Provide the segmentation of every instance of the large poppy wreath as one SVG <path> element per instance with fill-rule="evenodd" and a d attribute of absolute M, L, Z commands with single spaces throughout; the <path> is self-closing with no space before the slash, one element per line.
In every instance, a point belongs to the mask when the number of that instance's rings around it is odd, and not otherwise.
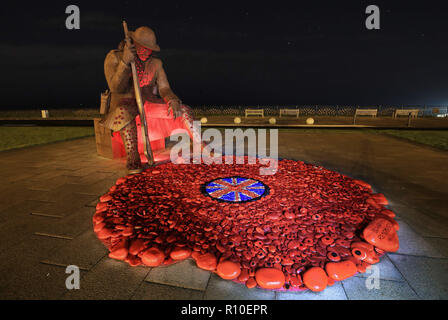
<path fill-rule="evenodd" d="M 189 258 L 194 259 L 198 267 L 216 273 L 223 278 L 243 283 L 250 288 L 257 286 L 265 289 L 322 291 L 328 286 L 366 270 L 369 265 L 377 263 L 384 252 L 398 250 L 398 223 L 393 219 L 395 214 L 386 207 L 387 201 L 383 194 L 374 194 L 369 184 L 323 168 L 299 161 L 279 160 L 277 173 L 273 175 L 260 175 L 259 170 L 264 164 L 214 164 L 179 164 L 167 163 L 147 170 L 140 174 L 120 178 L 100 200 L 93 218 L 94 229 L 98 237 L 109 249 L 111 258 L 126 261 L 132 266 L 145 265 L 153 267 L 167 265 Z"/>

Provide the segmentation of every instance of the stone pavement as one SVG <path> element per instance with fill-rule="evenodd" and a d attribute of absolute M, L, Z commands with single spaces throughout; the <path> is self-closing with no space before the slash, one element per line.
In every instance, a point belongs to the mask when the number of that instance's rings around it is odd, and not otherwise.
<path fill-rule="evenodd" d="M 386 255 L 378 265 L 380 273 L 380 288 L 368 290 L 366 286 L 367 274 L 360 274 L 335 285 L 318 294 L 310 292 L 291 293 L 249 289 L 242 285 L 221 279 L 215 275 L 197 268 L 191 260 L 163 268 L 131 267 L 126 263 L 108 258 L 107 251 L 93 233 L 91 220 L 98 197 L 107 191 L 117 178 L 124 175 L 124 160 L 111 160 L 99 157 L 95 154 L 95 142 L 93 137 L 4 152 L 0 153 L 0 177 L 4 183 L 0 186 L 0 299 L 27 299 L 334 299 L 448 299 L 448 213 L 446 201 L 448 194 L 448 153 L 385 136 L 355 131 L 308 132 L 288 130 L 279 133 L 279 157 L 299 160 L 320 165 L 369 182 L 375 191 L 384 193 L 391 203 L 390 207 L 398 214 L 400 245 L 399 252 Z M 65 286 L 67 265 L 78 265 L 81 271 L 81 289 L 68 291 Z"/>

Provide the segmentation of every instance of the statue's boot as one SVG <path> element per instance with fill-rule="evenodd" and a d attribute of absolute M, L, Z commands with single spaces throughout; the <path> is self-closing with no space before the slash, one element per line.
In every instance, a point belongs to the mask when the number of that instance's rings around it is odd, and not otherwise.
<path fill-rule="evenodd" d="M 138 146 L 137 129 L 135 119 L 128 124 L 120 130 L 120 134 L 122 138 L 125 148 L 127 157 L 127 161 L 126 166 L 128 174 L 135 174 L 139 173 L 143 171 L 143 167 L 140 159 L 140 155 L 138 151 Z"/>

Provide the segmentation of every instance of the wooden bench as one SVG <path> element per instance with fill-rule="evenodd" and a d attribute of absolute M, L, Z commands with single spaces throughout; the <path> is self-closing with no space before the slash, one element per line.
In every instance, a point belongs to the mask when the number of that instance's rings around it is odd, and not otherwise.
<path fill-rule="evenodd" d="M 414 118 L 417 118 L 419 113 L 419 109 L 396 109 L 392 116 L 393 118 L 397 118 L 399 116 L 406 116 Z"/>
<path fill-rule="evenodd" d="M 356 109 L 355 114 L 355 116 L 368 116 L 377 117 L 378 109 Z"/>
<path fill-rule="evenodd" d="M 360 108 L 356 109 L 354 116 L 353 123 L 354 125 L 356 122 L 356 117 L 359 116 L 368 116 L 377 117 L 378 109 L 358 109 Z"/>
<path fill-rule="evenodd" d="M 282 117 L 282 115 L 288 116 L 289 115 L 295 115 L 298 119 L 299 117 L 299 109 L 280 109 L 279 117 Z"/>
<path fill-rule="evenodd" d="M 264 118 L 264 109 L 245 109 L 245 117 L 247 118 L 249 116 L 260 116 Z"/>

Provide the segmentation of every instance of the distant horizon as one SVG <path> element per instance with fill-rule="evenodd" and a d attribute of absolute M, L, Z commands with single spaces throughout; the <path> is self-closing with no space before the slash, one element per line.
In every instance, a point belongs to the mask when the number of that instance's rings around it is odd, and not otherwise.
<path fill-rule="evenodd" d="M 0 46 L 3 62 L 0 83 L 2 98 L 0 109 L 74 108 L 99 106 L 100 93 L 107 88 L 103 69 L 105 56 L 123 39 L 122 19 L 126 18 L 130 31 L 144 24 L 154 29 L 161 50 L 157 55 L 161 58 L 171 86 L 175 94 L 187 105 L 418 105 L 444 106 L 448 103 L 448 25 L 446 21 L 446 3 L 431 0 L 411 2 L 376 0 L 375 4 L 381 9 L 381 26 L 379 30 L 367 30 L 365 8 L 372 3 L 366 0 L 352 1 L 314 1 L 310 3 L 277 3 L 266 10 L 265 6 L 240 1 L 236 4 L 175 1 L 151 2 L 131 1 L 79 1 L 75 3 L 80 9 L 80 30 L 68 30 L 65 25 L 67 2 L 45 5 L 45 1 L 25 6 L 20 2 L 8 2 L 3 5 L 0 22 L 5 31 Z"/>
<path fill-rule="evenodd" d="M 270 105 L 255 105 L 251 104 L 229 105 L 220 104 L 206 105 L 187 105 L 194 109 L 195 108 L 213 107 L 224 108 L 291 108 L 296 107 L 300 108 L 309 107 L 327 107 L 331 108 L 352 107 L 366 108 L 370 107 L 387 108 L 410 108 L 414 107 L 421 108 L 448 108 L 448 104 L 442 104 L 438 105 L 434 104 L 421 105 L 417 104 L 400 105 L 396 104 L 386 104 L 382 105 L 368 104 L 363 105 L 357 104 L 342 104 L 338 105 L 328 104 L 298 104 L 296 105 L 292 104 Z M 39 107 L 27 106 L 29 107 L 13 108 L 0 108 L 0 112 L 22 111 L 26 111 L 55 110 L 85 110 L 83 109 L 92 110 L 99 110 L 99 106 L 97 107 L 82 106 L 76 107 Z"/>

